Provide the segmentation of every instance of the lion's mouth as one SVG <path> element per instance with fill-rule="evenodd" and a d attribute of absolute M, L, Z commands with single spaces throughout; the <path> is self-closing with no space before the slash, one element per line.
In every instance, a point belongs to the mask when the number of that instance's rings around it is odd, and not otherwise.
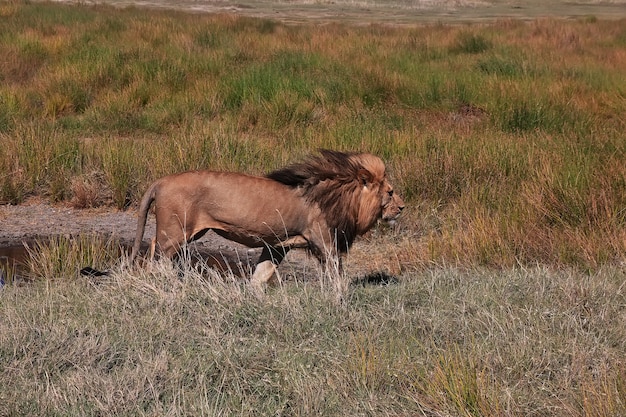
<path fill-rule="evenodd" d="M 401 213 L 399 211 L 397 214 L 391 215 L 383 216 L 382 220 L 388 224 L 389 225 L 394 227 L 397 222 L 398 217 L 399 218 Z"/>

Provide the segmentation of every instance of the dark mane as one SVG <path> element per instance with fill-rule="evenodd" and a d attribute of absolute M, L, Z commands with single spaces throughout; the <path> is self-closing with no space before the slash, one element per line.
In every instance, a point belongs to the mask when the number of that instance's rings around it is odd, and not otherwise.
<path fill-rule="evenodd" d="M 357 222 L 361 203 L 359 197 L 364 180 L 381 182 L 384 178 L 384 165 L 380 159 L 369 154 L 347 153 L 329 150 L 320 150 L 319 155 L 310 156 L 302 162 L 292 164 L 284 168 L 276 170 L 266 175 L 266 177 L 291 187 L 301 189 L 303 197 L 319 206 L 331 231 L 336 234 L 335 241 L 339 252 L 346 252 L 360 231 Z"/>

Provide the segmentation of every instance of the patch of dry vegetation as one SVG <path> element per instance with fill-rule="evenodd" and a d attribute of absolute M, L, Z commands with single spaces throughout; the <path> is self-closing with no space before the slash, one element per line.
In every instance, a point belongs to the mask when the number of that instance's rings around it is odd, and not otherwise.
<path fill-rule="evenodd" d="M 184 266 L 182 275 L 167 262 L 146 269 L 118 272 L 97 282 L 70 279 L 36 282 L 25 287 L 9 286 L 0 291 L 0 415 L 312 415 L 385 415 L 594 416 L 621 415 L 626 412 L 625 338 L 626 302 L 623 271 L 610 267 L 587 276 L 570 270 L 558 271 L 542 268 L 499 271 L 442 269 L 405 274 L 381 286 L 365 279 L 349 288 L 345 304 L 336 304 L 334 294 L 316 281 L 297 281 L 270 290 L 264 299 L 258 299 L 232 276 Z"/>

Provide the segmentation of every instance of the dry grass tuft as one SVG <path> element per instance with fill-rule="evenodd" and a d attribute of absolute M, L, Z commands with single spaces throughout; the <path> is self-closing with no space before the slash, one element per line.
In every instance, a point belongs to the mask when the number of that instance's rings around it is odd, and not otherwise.
<path fill-rule="evenodd" d="M 72 179 L 70 190 L 73 196 L 71 200 L 71 203 L 74 208 L 79 209 L 92 208 L 101 206 L 107 203 L 111 200 L 111 193 L 107 189 L 107 184 L 101 172 L 93 172 Z"/>
<path fill-rule="evenodd" d="M 100 235 L 81 235 L 77 236 L 55 236 L 46 241 L 40 240 L 31 245 L 26 246 L 28 256 L 26 261 L 27 275 L 30 279 L 45 281 L 74 279 L 78 277 L 78 272 L 85 266 L 91 266 L 97 269 L 105 269 L 116 262 L 123 250 L 118 241 L 113 237 L 107 237 Z"/>

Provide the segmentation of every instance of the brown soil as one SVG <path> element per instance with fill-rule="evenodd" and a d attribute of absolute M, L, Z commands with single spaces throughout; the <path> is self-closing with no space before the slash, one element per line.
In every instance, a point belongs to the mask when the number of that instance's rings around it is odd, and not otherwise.
<path fill-rule="evenodd" d="M 13 245 L 59 235 L 73 235 L 94 233 L 101 233 L 114 236 L 123 241 L 133 241 L 136 224 L 136 215 L 133 210 L 121 211 L 109 208 L 87 209 L 78 210 L 66 205 L 52 205 L 42 202 L 32 200 L 24 204 L 16 206 L 10 205 L 0 206 L 0 247 Z M 148 223 L 147 234 L 154 233 L 154 221 Z"/>

